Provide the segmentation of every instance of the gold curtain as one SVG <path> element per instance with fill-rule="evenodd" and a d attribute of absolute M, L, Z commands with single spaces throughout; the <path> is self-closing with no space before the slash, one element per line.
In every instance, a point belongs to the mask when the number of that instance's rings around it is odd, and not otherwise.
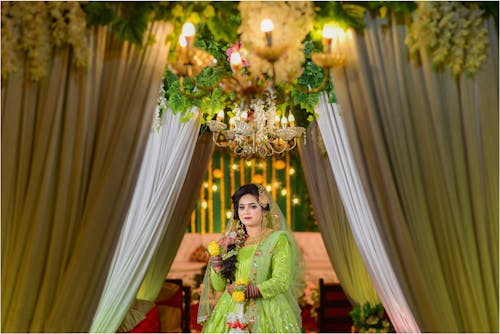
<path fill-rule="evenodd" d="M 102 291 L 108 269 L 134 188 L 152 121 L 169 47 L 163 43 L 171 28 L 164 23 L 155 23 L 148 27 L 145 38 L 155 37 L 156 42 L 141 49 L 133 45 L 117 40 L 108 28 L 95 28 L 88 34 L 90 50 L 87 56 L 88 68 L 85 73 L 72 67 L 72 52 L 68 49 L 53 50 L 48 75 L 38 83 L 31 82 L 24 66 L 2 83 L 2 330 L 8 332 L 85 332 L 89 329 Z"/>
<path fill-rule="evenodd" d="M 307 145 L 302 142 L 298 146 L 308 189 L 313 207 L 318 220 L 318 224 L 328 255 L 342 287 L 352 302 L 358 305 L 364 305 L 367 301 L 373 305 L 380 302 L 351 231 L 349 224 L 335 181 L 332 169 L 322 142 L 321 135 L 317 123 L 313 122 L 307 130 Z"/>
<path fill-rule="evenodd" d="M 336 93 L 342 109 L 351 146 L 367 197 L 399 282 L 422 330 L 426 332 L 498 332 L 498 93 L 498 36 L 492 19 L 488 22 L 489 38 L 488 59 L 477 73 L 470 77 L 465 75 L 455 78 L 448 72 L 435 71 L 424 50 L 420 55 L 421 63 L 411 62 L 404 40 L 408 30 L 398 16 L 390 20 L 366 16 L 366 29 L 347 42 L 346 55 L 350 61 L 344 69 L 335 69 L 333 76 Z"/>

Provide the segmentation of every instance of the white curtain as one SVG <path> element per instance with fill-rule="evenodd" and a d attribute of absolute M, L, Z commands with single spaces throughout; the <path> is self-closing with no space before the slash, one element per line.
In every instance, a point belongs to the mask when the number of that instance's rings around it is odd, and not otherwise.
<path fill-rule="evenodd" d="M 317 110 L 319 115 L 318 122 L 340 195 L 344 205 L 354 237 L 377 292 L 397 332 L 421 332 L 414 318 L 394 273 L 381 239 L 359 178 L 343 123 L 340 108 L 337 104 L 329 104 L 327 96 L 322 94 Z"/>
<path fill-rule="evenodd" d="M 101 299 L 90 332 L 115 332 L 135 299 L 136 294 L 151 260 L 167 227 L 167 223 L 172 221 L 171 214 L 178 198 L 190 163 L 200 127 L 200 118 L 197 112 L 189 122 L 181 123 L 180 114 L 174 115 L 169 109 L 163 117 L 163 124 L 159 130 L 152 129 L 143 161 L 139 177 L 133 197 L 112 263 Z"/>

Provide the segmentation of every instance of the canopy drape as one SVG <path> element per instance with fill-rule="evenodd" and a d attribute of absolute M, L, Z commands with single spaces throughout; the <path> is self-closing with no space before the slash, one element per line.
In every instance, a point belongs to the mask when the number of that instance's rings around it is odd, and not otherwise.
<path fill-rule="evenodd" d="M 182 189 L 197 139 L 200 126 L 200 112 L 195 112 L 193 118 L 187 122 L 182 123 L 181 114 L 174 115 L 171 110 L 166 110 L 162 117 L 162 125 L 157 129 L 152 128 L 135 190 L 106 281 L 105 287 L 91 327 L 91 332 L 115 332 L 124 318 L 133 301 L 152 258 L 158 248 L 170 221 L 178 198 Z"/>
<path fill-rule="evenodd" d="M 199 197 L 199 191 L 195 191 L 201 189 L 204 178 L 215 146 L 210 132 L 207 132 L 199 137 L 187 173 L 183 186 L 173 212 L 167 225 L 167 229 L 151 262 L 137 294 L 137 299 L 155 301 L 176 255 L 183 238 Z"/>
<path fill-rule="evenodd" d="M 157 40 L 141 49 L 131 44 L 117 40 L 109 29 L 104 27 L 94 28 L 89 34 L 88 69 L 84 72 L 72 66 L 72 52 L 67 49 L 54 50 L 50 62 L 48 75 L 39 82 L 32 82 L 24 67 L 2 82 L 2 302 L 2 332 L 85 332 L 89 330 L 105 282 L 106 276 L 133 192 L 146 144 L 166 62 L 167 47 L 163 42 L 172 29 L 170 25 L 159 22 L 150 25 L 143 37 Z"/>
<path fill-rule="evenodd" d="M 318 123 L 325 145 L 332 170 L 334 174 L 339 193 L 342 199 L 352 232 L 364 261 L 365 265 L 380 298 L 397 332 L 410 332 L 415 333 L 420 331 L 393 269 L 376 224 L 374 216 L 367 201 L 365 192 L 361 184 L 357 168 L 354 161 L 349 141 L 345 132 L 341 110 L 337 104 L 328 104 L 326 95 L 322 94 L 321 98 L 322 102 L 317 108 L 319 114 Z"/>
<path fill-rule="evenodd" d="M 361 306 L 368 302 L 374 305 L 380 303 L 378 296 L 372 283 L 351 231 L 349 223 L 334 177 L 332 168 L 328 159 L 327 153 L 316 120 L 307 128 L 307 144 L 301 142 L 298 147 L 308 190 L 321 234 L 329 257 L 343 290 L 354 304 Z M 325 108 L 322 103 L 328 103 L 321 99 L 319 108 Z"/>
<path fill-rule="evenodd" d="M 457 77 L 446 71 L 435 71 L 424 49 L 420 54 L 420 62 L 411 61 L 404 41 L 408 26 L 397 22 L 395 16 L 390 20 L 365 16 L 366 29 L 345 42 L 345 53 L 349 62 L 344 69 L 335 69 L 333 74 L 335 90 L 344 115 L 347 132 L 364 191 L 394 271 L 421 329 L 427 332 L 498 332 L 498 84 L 498 36 L 492 18 L 487 23 L 490 43 L 487 52 L 488 59 L 473 76 L 461 75 Z"/>

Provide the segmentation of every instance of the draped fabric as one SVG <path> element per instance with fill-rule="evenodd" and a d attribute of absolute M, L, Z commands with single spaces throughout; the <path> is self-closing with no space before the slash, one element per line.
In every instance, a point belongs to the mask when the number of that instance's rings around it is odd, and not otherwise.
<path fill-rule="evenodd" d="M 367 301 L 373 305 L 380 303 L 380 301 L 365 266 L 350 228 L 348 219 L 341 200 L 334 177 L 316 120 L 307 128 L 307 144 L 300 143 L 298 148 L 300 155 L 308 190 L 323 240 L 331 262 L 344 291 L 352 302 L 357 305 L 364 305 Z"/>
<path fill-rule="evenodd" d="M 492 18 L 487 23 L 490 43 L 487 52 L 488 59 L 474 75 L 454 77 L 448 72 L 435 71 L 425 51 L 420 52 L 420 62 L 411 61 L 404 41 L 408 27 L 395 21 L 366 16 L 364 32 L 346 40 L 345 52 L 349 62 L 344 69 L 335 69 L 333 74 L 335 90 L 344 115 L 347 133 L 365 194 L 398 281 L 421 329 L 427 332 L 498 332 L 498 66 L 498 36 Z M 379 292 L 386 307 L 390 306 Z"/>
<path fill-rule="evenodd" d="M 320 98 L 321 102 L 317 109 L 319 115 L 318 123 L 324 142 L 342 201 L 355 239 L 373 283 L 384 306 L 397 332 L 421 332 L 414 318 L 392 267 L 375 222 L 373 214 L 370 208 L 353 159 L 349 141 L 346 135 L 340 110 L 337 104 L 328 104 L 326 95 L 324 93 Z"/>
<path fill-rule="evenodd" d="M 91 328 L 91 332 L 112 332 L 116 331 L 133 302 L 151 260 L 164 234 L 185 180 L 187 170 L 191 160 L 200 126 L 200 113 L 196 112 L 194 117 L 188 122 L 182 123 L 180 114 L 174 115 L 171 110 L 167 110 L 162 117 L 163 123 L 159 130 L 152 129 L 134 194 L 120 237 L 108 275 L 103 293 Z"/>
<path fill-rule="evenodd" d="M 76 70 L 72 65 L 72 52 L 64 49 L 54 50 L 47 77 L 36 83 L 30 81 L 24 67 L 2 82 L 2 332 L 88 332 L 104 285 L 107 273 L 134 188 L 152 120 L 168 51 L 167 46 L 160 42 L 149 44 L 140 50 L 136 46 L 117 40 L 108 28 L 98 27 L 89 34 L 90 49 L 87 72 Z M 148 27 L 145 38 L 149 39 L 154 35 L 156 41 L 164 41 L 172 27 L 164 23 L 155 23 Z"/>
<path fill-rule="evenodd" d="M 137 294 L 137 299 L 155 301 L 165 279 L 169 271 L 190 221 L 192 213 L 196 206 L 196 202 L 200 194 L 196 190 L 201 188 L 214 148 L 214 143 L 210 132 L 206 132 L 199 137 L 191 160 L 183 186 L 170 219 L 167 223 L 166 231 L 152 260 Z"/>

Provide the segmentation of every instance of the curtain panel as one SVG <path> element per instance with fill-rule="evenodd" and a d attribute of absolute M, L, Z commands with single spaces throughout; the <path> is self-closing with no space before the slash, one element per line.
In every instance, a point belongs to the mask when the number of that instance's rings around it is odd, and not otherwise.
<path fill-rule="evenodd" d="M 89 330 L 105 281 L 106 276 L 134 188 L 152 120 L 169 48 L 163 42 L 172 28 L 164 23 L 154 23 L 148 29 L 145 38 L 150 38 L 154 35 L 157 42 L 139 50 L 136 46 L 117 40 L 108 28 L 101 27 L 93 29 L 89 34 L 88 69 L 84 72 L 72 67 L 72 52 L 67 49 L 53 51 L 48 75 L 38 83 L 31 82 L 24 67 L 2 82 L 2 328 L 4 332 L 84 332 Z"/>
<path fill-rule="evenodd" d="M 448 72 L 436 71 L 424 51 L 420 53 L 420 62 L 411 61 L 404 41 L 408 26 L 397 22 L 395 16 L 390 20 L 365 16 L 366 29 L 346 41 L 344 51 L 349 61 L 346 67 L 333 72 L 335 90 L 344 115 L 348 136 L 365 193 L 398 280 L 422 330 L 428 332 L 498 332 L 498 56 L 498 36 L 492 19 L 487 22 L 490 43 L 486 63 L 471 77 L 464 75 L 455 78 Z"/>
<path fill-rule="evenodd" d="M 182 241 L 199 197 L 199 189 L 201 189 L 215 145 L 210 132 L 206 132 L 198 138 L 198 139 L 183 186 L 170 219 L 167 224 L 166 231 L 160 244 L 150 264 L 136 297 L 138 299 L 151 301 L 155 301 L 161 289 Z"/>
<path fill-rule="evenodd" d="M 318 219 L 318 225 L 331 262 L 344 291 L 353 303 L 361 306 L 368 302 L 374 305 L 379 303 L 380 301 L 365 266 L 352 233 L 334 177 L 324 144 L 317 123 L 313 122 L 307 130 L 307 144 L 300 142 L 298 147 L 308 189 L 315 213 Z"/>
<path fill-rule="evenodd" d="M 149 264 L 165 232 L 185 180 L 187 170 L 191 160 L 200 126 L 200 113 L 196 112 L 190 121 L 182 123 L 180 114 L 174 115 L 171 110 L 167 110 L 162 117 L 162 124 L 159 129 L 152 128 L 131 204 L 126 218 L 108 275 L 103 293 L 90 332 L 115 332 L 118 328 L 135 299 L 136 294 L 143 279 Z"/>
<path fill-rule="evenodd" d="M 368 271 L 380 298 L 397 332 L 421 332 L 416 322 L 389 260 L 389 257 L 381 239 L 374 217 L 367 200 L 366 195 L 362 187 L 358 171 L 353 159 L 351 147 L 344 128 L 342 113 L 338 105 L 327 103 L 327 98 L 324 93 L 321 98 L 321 104 L 316 108 L 319 114 L 318 123 L 325 145 L 338 189 L 355 239 Z"/>

